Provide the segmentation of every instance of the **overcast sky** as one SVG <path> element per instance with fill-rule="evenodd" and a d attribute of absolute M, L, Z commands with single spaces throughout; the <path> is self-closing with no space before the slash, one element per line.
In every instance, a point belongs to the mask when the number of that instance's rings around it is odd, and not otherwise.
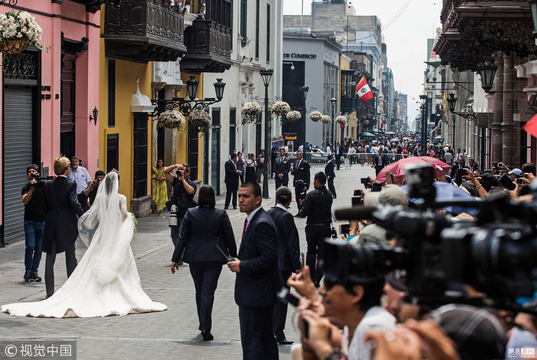
<path fill-rule="evenodd" d="M 435 38 L 435 29 L 441 26 L 440 17 L 442 6 L 442 0 L 350 0 L 351 5 L 356 9 L 356 15 L 375 15 L 379 17 L 382 25 L 383 42 L 387 44 L 388 60 L 388 65 L 394 73 L 395 89 L 408 95 L 408 110 L 409 120 L 414 119 L 418 112 L 419 105 L 413 98 L 417 98 L 423 91 L 423 73 L 426 67 L 423 62 L 427 60 L 427 38 Z M 284 0 L 283 5 L 284 15 L 300 15 L 302 0 Z M 311 0 L 303 0 L 304 6 L 304 14 L 311 15 Z"/>

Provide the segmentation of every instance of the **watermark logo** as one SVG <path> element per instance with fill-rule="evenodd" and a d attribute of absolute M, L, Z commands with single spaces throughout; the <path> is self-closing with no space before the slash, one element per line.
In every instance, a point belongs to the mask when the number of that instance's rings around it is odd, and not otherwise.
<path fill-rule="evenodd" d="M 507 359 L 534 359 L 536 354 L 536 348 L 534 347 L 523 347 L 519 348 L 508 348 L 507 351 Z"/>
<path fill-rule="evenodd" d="M 76 341 L 0 341 L 0 360 L 9 359 L 15 360 L 32 358 L 41 359 L 49 359 L 76 360 Z"/>

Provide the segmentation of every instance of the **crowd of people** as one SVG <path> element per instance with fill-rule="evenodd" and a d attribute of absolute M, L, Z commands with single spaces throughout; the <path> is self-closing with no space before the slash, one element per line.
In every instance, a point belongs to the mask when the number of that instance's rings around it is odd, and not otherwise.
<path fill-rule="evenodd" d="M 310 143 L 296 152 L 296 159 L 291 160 L 284 147 L 268 160 L 262 152 L 257 155 L 232 152 L 225 164 L 226 199 L 224 209 L 217 209 L 214 189 L 207 184 L 199 188 L 190 178 L 190 167 L 186 164 L 164 165 L 161 159 L 153 169 L 155 214 L 159 215 L 166 206 L 176 222 L 169 227 L 174 250 L 171 260 L 171 272 L 176 273 L 186 261 L 195 286 L 195 299 L 202 340 L 212 341 L 212 311 L 215 292 L 223 265 L 236 274 L 235 301 L 238 308 L 243 359 L 278 359 L 278 345 L 291 345 L 285 334 L 288 303 L 297 305 L 302 343 L 293 346 L 301 359 L 514 359 L 522 353 L 509 353 L 510 349 L 537 348 L 537 317 L 528 313 L 450 304 L 436 308 L 409 302 L 408 274 L 402 269 L 387 274 L 373 270 L 362 273 L 346 272 L 343 259 L 337 266 L 339 272 L 335 276 L 326 243 L 327 239 L 336 238 L 332 205 L 337 196 L 334 181 L 342 160 L 375 168 L 378 176 L 388 165 L 407 157 L 428 156 L 443 162 L 442 174 L 434 180 L 462 190 L 470 197 L 485 199 L 493 194 L 505 192 L 514 201 L 533 201 L 529 186 L 536 177 L 535 165 L 528 163 L 518 168 L 512 168 L 500 162 L 487 169 L 480 167 L 477 161 L 441 142 L 429 142 L 424 152 L 416 138 L 403 136 L 400 140 L 346 141 L 333 147 L 321 145 L 329 154 L 323 170 L 312 175 L 307 155 L 312 149 Z M 118 193 L 119 173 L 98 171 L 93 181 L 77 159 L 60 158 L 54 162 L 55 180 L 39 180 L 39 167 L 32 164 L 27 169 L 28 183 L 22 190 L 25 213 L 26 252 L 24 281 L 42 281 L 37 274 L 42 248 L 47 254 L 45 277 L 47 299 L 40 302 L 3 305 L 2 311 L 21 316 L 101 316 L 166 310 L 166 305 L 153 301 L 143 292 L 130 246 L 135 222 L 126 210 L 126 198 Z M 393 249 L 402 248 L 403 241 L 394 232 L 369 219 L 356 219 L 349 222 L 347 232 L 340 234 L 348 245 L 371 251 L 377 246 Z M 371 191 L 360 188 L 357 178 L 355 195 L 366 207 L 398 206 L 403 209 L 413 205 L 407 191 L 388 175 L 382 180 L 368 177 Z M 265 170 L 270 170 L 275 180 L 275 206 L 268 211 L 263 210 L 260 181 Z M 57 253 L 66 252 L 68 280 L 58 291 L 54 291 L 54 261 Z M 238 248 L 228 214 L 230 204 L 246 215 Z M 307 252 L 301 254 L 295 217 L 305 217 Z M 89 247 L 78 266 L 74 244 L 79 235 Z M 302 297 L 296 304 L 286 295 L 286 301 L 278 301 L 277 292 L 282 289 L 292 289 Z M 461 219 L 473 219 L 475 214 L 443 208 L 435 211 Z M 530 311 L 537 311 L 536 301 L 527 301 L 524 306 Z M 298 210 L 294 217 L 289 210 L 294 199 Z M 173 195 L 168 200 L 167 183 L 171 184 Z M 85 299 L 99 298 L 97 303 Z"/>

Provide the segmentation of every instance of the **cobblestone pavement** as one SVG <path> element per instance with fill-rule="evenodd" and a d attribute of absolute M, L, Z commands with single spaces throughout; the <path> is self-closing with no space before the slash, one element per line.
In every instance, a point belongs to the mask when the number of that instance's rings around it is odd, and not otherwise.
<path fill-rule="evenodd" d="M 170 273 L 170 260 L 173 249 L 168 226 L 168 214 L 158 217 L 139 218 L 137 234 L 132 242 L 132 249 L 135 256 L 143 288 L 152 299 L 166 304 L 169 310 L 162 312 L 100 318 L 75 319 L 22 318 L 0 313 L 0 341 L 31 340 L 77 340 L 77 359 L 152 359 L 170 357 L 178 359 L 240 359 L 242 355 L 237 308 L 233 296 L 235 276 L 227 268 L 223 269 L 215 296 L 212 332 L 216 340 L 203 343 L 199 331 L 195 303 L 194 286 L 186 264 L 175 274 Z M 37 301 L 45 298 L 44 282 L 36 283 L 24 282 L 22 278 L 24 271 L 24 239 L 0 249 L 0 304 L 22 301 Z M 342 169 L 336 172 L 335 186 L 338 195 L 333 208 L 350 206 L 353 190 L 361 186 L 359 178 L 374 174 L 373 167 L 353 165 L 352 169 Z M 296 328 L 296 314 L 290 307 L 286 329 L 287 339 L 299 342 L 299 334 Z M 237 241 L 240 236 L 245 215 L 236 210 L 228 210 Z M 59 254 L 56 261 L 56 285 L 61 286 L 66 279 L 64 255 Z M 305 219 L 294 218 L 301 237 L 301 250 L 305 251 Z M 263 199 L 263 205 L 266 210 L 274 205 L 274 181 L 269 180 L 270 199 Z M 281 359 L 290 359 L 290 346 L 279 346 Z M 85 250 L 84 245 L 77 243 L 77 259 L 81 258 Z M 217 207 L 223 208 L 224 194 L 217 197 Z M 40 275 L 43 276 L 45 258 L 45 253 L 40 266 Z M 314 165 L 311 170 L 312 174 L 325 169 Z M 294 201 L 290 210 L 294 214 L 298 210 Z"/>

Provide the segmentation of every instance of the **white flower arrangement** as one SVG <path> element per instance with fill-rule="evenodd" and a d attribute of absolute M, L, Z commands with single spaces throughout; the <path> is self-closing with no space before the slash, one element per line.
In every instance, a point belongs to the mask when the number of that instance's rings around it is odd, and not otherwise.
<path fill-rule="evenodd" d="M 34 16 L 24 11 L 25 12 L 18 11 L 20 12 L 7 12 L 4 14 L 0 14 L 0 51 L 6 54 L 16 54 L 25 50 L 28 45 L 34 45 L 41 50 L 48 50 L 37 42 L 41 39 L 42 29 L 37 23 Z"/>
<path fill-rule="evenodd" d="M 278 101 L 273 104 L 269 110 L 269 112 L 278 116 L 285 116 L 291 109 L 288 103 L 283 101 Z"/>
<path fill-rule="evenodd" d="M 189 114 L 189 122 L 191 126 L 196 127 L 202 132 L 206 132 L 210 129 L 212 124 L 212 120 L 209 114 L 203 109 L 195 108 Z"/>
<path fill-rule="evenodd" d="M 316 122 L 322 119 L 323 115 L 318 111 L 312 111 L 308 116 L 312 121 Z"/>
<path fill-rule="evenodd" d="M 346 124 L 347 120 L 345 117 L 340 115 L 336 117 L 336 122 L 340 124 Z"/>
<path fill-rule="evenodd" d="M 289 111 L 286 116 L 286 118 L 290 121 L 295 121 L 299 120 L 302 116 L 300 112 L 295 110 L 291 111 Z"/>
<path fill-rule="evenodd" d="M 160 113 L 157 119 L 157 126 L 161 128 L 175 129 L 179 129 L 181 125 L 185 122 L 185 118 L 179 111 L 175 110 L 167 110 L 161 113 Z"/>
<path fill-rule="evenodd" d="M 321 121 L 325 124 L 329 124 L 331 121 L 331 120 L 330 116 L 326 115 L 322 115 Z"/>
<path fill-rule="evenodd" d="M 250 122 L 254 123 L 257 119 L 258 114 L 261 113 L 262 109 L 260 105 L 255 102 L 248 102 L 243 105 L 242 109 L 243 117 L 243 124 Z"/>

